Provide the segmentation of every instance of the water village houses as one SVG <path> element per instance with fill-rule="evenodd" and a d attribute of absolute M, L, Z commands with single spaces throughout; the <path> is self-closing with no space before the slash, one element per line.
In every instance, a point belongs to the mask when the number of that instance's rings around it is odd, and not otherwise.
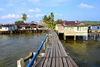
<path fill-rule="evenodd" d="M 76 21 L 64 21 L 60 22 L 57 22 L 56 25 L 56 29 L 58 32 L 59 33 L 64 33 L 64 40 L 66 40 L 66 36 L 74 36 L 74 40 L 76 40 L 76 36 L 86 36 L 86 41 L 88 38 L 88 26 L 84 24 L 80 23 L 79 23 Z"/>
<path fill-rule="evenodd" d="M 32 29 L 33 29 L 37 27 L 37 24 L 32 22 L 32 23 L 19 24 L 10 24 L 4 25 L 0 25 L 0 31 L 5 31 L 18 30 L 16 29 L 22 30 L 29 29 L 27 30 Z"/>
<path fill-rule="evenodd" d="M 0 27 L 0 31 L 9 31 L 18 29 L 17 25 L 1 25 Z"/>
<path fill-rule="evenodd" d="M 34 22 L 30 22 L 32 23 L 20 24 L 15 24 L 18 26 L 19 30 L 23 30 L 27 29 L 28 30 L 37 28 L 37 24 Z"/>

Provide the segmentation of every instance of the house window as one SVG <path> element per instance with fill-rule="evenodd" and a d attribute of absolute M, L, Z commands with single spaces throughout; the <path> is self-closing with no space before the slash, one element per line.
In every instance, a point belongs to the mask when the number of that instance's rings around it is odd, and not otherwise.
<path fill-rule="evenodd" d="M 7 29 L 7 27 L 4 28 Z"/>
<path fill-rule="evenodd" d="M 77 31 L 79 31 L 79 27 L 77 27 Z"/>
<path fill-rule="evenodd" d="M 82 31 L 83 29 L 83 27 L 77 27 L 77 31 Z"/>

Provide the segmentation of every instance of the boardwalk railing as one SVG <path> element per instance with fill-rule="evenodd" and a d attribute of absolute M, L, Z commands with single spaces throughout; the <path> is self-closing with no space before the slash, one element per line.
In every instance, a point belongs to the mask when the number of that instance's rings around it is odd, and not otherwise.
<path fill-rule="evenodd" d="M 25 63 L 28 59 L 30 61 L 28 65 L 27 66 L 27 67 L 31 67 L 33 64 L 36 58 L 39 54 L 43 46 L 44 46 L 46 45 L 44 45 L 46 41 L 47 43 L 48 36 L 47 34 L 46 36 L 40 45 L 36 53 L 33 54 L 31 51 L 28 56 L 24 58 L 21 58 L 21 59 L 17 61 L 17 67 L 25 67 Z M 42 53 L 41 53 L 42 55 L 44 54 Z M 45 48 L 46 47 L 44 47 L 44 48 Z M 33 57 L 33 55 L 34 55 L 34 56 Z"/>

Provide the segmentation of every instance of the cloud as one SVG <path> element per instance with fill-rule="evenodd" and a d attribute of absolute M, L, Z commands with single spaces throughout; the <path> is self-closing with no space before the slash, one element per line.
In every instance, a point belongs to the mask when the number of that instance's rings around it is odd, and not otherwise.
<path fill-rule="evenodd" d="M 40 1 L 38 0 L 29 0 L 29 2 L 31 2 L 36 5 L 40 5 Z"/>
<path fill-rule="evenodd" d="M 12 14 L 7 14 L 9 15 L 2 16 L 1 19 L 13 19 L 11 18 L 17 19 L 22 17 L 22 15 L 18 15 Z M 34 17 L 31 15 L 27 15 L 28 18 Z"/>
<path fill-rule="evenodd" d="M 4 11 L 5 9 L 4 8 L 0 8 L 0 11 Z"/>
<path fill-rule="evenodd" d="M 8 19 L 17 18 L 21 18 L 21 16 L 19 15 L 11 14 L 7 14 L 9 15 L 2 16 L 1 19 Z"/>
<path fill-rule="evenodd" d="M 29 9 L 28 13 L 29 12 L 36 12 L 32 9 Z"/>
<path fill-rule="evenodd" d="M 38 8 L 34 9 L 33 11 L 33 9 L 29 9 L 28 12 L 40 12 L 42 11 Z"/>
<path fill-rule="evenodd" d="M 7 6 L 14 6 L 14 4 L 7 4 Z"/>
<path fill-rule="evenodd" d="M 88 4 L 80 3 L 82 4 L 78 5 L 79 7 L 84 8 L 94 8 L 94 6 L 86 5 Z"/>
<path fill-rule="evenodd" d="M 27 15 L 28 18 L 34 17 L 35 16 Z"/>
<path fill-rule="evenodd" d="M 38 8 L 36 8 L 35 10 L 36 12 L 40 12 L 42 11 Z"/>
<path fill-rule="evenodd" d="M 36 14 L 35 16 L 36 18 L 43 17 L 45 15 L 43 14 Z"/>

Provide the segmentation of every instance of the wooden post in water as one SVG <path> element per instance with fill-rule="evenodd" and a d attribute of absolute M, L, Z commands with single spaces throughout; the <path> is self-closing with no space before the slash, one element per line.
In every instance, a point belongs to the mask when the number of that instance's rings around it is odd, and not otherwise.
<path fill-rule="evenodd" d="M 64 34 L 64 40 L 66 40 L 66 36 Z"/>
<path fill-rule="evenodd" d="M 96 35 L 94 33 L 94 40 L 96 40 Z"/>
<path fill-rule="evenodd" d="M 13 32 L 11 29 L 10 33 L 12 34 Z"/>
<path fill-rule="evenodd" d="M 17 67 L 25 67 L 24 59 L 22 57 L 21 59 L 17 61 Z"/>
<path fill-rule="evenodd" d="M 88 35 L 86 35 L 86 40 L 88 40 Z"/>
<path fill-rule="evenodd" d="M 76 40 L 76 35 L 74 35 L 74 40 Z"/>

